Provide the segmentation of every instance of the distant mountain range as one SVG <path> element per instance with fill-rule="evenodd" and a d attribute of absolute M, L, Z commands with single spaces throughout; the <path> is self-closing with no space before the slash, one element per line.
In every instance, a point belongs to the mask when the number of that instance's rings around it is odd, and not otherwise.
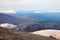
<path fill-rule="evenodd" d="M 39 13 L 35 13 L 31 11 L 27 12 L 21 11 L 17 11 L 16 14 L 6 14 L 0 13 L 0 24 L 3 23 L 10 23 L 14 24 L 18 26 L 17 29 L 19 30 L 28 32 L 33 31 L 45 29 L 55 29 L 60 30 L 60 12 L 49 12 Z"/>
<path fill-rule="evenodd" d="M 35 13 L 31 11 L 32 12 L 28 11 L 30 12 L 25 12 L 19 11 L 14 15 L 17 16 L 27 16 L 32 18 L 38 20 L 37 23 L 33 24 L 28 26 L 25 30 L 30 31 L 34 30 L 33 31 L 35 30 L 46 29 L 48 28 L 49 29 L 55 29 L 60 30 L 60 12 L 47 12 L 39 13 Z"/>
<path fill-rule="evenodd" d="M 31 18 L 22 16 L 20 17 L 15 16 L 7 14 L 1 13 L 0 14 L 0 24 L 2 24 L 6 23 L 8 24 L 6 25 L 11 24 L 17 25 L 17 28 L 15 29 L 23 31 L 23 29 L 29 25 L 33 24 L 37 21 L 36 20 Z"/>

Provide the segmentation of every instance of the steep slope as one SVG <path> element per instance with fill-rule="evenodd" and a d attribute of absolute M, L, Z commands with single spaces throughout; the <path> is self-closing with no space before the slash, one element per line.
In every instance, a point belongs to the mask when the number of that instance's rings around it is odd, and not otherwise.
<path fill-rule="evenodd" d="M 14 31 L 4 28 L 0 27 L 0 40 L 57 40 L 49 37 L 40 36 L 38 35 L 34 35 L 22 32 Z"/>

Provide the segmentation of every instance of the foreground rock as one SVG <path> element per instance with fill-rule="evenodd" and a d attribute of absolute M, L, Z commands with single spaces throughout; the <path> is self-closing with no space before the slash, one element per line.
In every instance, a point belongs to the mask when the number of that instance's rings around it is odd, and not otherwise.
<path fill-rule="evenodd" d="M 0 40 L 57 40 L 49 37 L 46 37 L 38 35 L 35 35 L 23 32 L 13 31 L 6 28 L 4 28 L 0 27 Z"/>

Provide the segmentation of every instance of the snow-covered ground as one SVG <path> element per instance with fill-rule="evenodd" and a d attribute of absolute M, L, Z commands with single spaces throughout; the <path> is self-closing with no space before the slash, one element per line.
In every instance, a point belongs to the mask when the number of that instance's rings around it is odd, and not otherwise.
<path fill-rule="evenodd" d="M 33 34 L 45 36 L 49 36 L 47 37 L 51 36 L 56 37 L 54 38 L 60 39 L 60 30 L 57 30 L 47 29 L 45 30 L 41 30 L 33 32 L 30 33 Z"/>

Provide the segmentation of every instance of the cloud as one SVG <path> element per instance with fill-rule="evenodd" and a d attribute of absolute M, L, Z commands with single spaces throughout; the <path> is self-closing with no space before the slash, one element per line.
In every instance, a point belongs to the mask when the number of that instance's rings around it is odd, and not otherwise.
<path fill-rule="evenodd" d="M 10 28 L 16 28 L 18 26 L 16 25 L 7 23 L 4 23 L 0 24 L 1 27 L 12 29 Z"/>
<path fill-rule="evenodd" d="M 49 10 L 51 11 L 47 11 L 50 12 L 60 12 L 60 10 Z"/>
<path fill-rule="evenodd" d="M 14 14 L 17 13 L 13 10 L 7 9 L 5 10 L 0 10 L 0 13 L 10 14 Z"/>
<path fill-rule="evenodd" d="M 1 1 L 3 0 L 0 0 Z"/>
<path fill-rule="evenodd" d="M 55 10 L 60 10 L 60 0 L 2 0 L 0 3 L 0 9 L 8 9 L 21 10 L 45 10 L 43 11 L 48 10 L 54 9 Z"/>

